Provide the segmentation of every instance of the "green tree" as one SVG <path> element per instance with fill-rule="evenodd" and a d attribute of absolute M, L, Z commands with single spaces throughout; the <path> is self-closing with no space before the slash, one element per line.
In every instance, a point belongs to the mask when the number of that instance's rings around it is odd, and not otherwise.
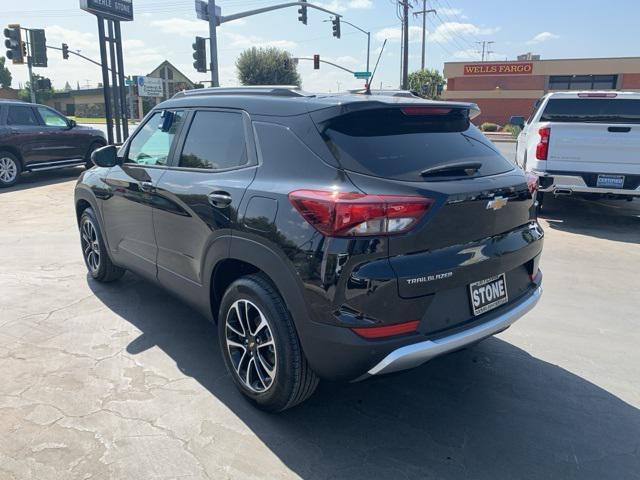
<path fill-rule="evenodd" d="M 435 69 L 426 69 L 413 72 L 409 75 L 409 89 L 412 91 L 425 98 L 436 99 L 440 97 L 445 81 L 439 71 Z"/>
<path fill-rule="evenodd" d="M 301 79 L 297 71 L 297 67 L 290 53 L 273 47 L 265 48 L 259 48 L 253 47 L 242 52 L 239 56 L 236 62 L 238 77 L 242 85 L 301 85 Z"/>
<path fill-rule="evenodd" d="M 36 98 L 37 102 L 43 102 L 50 99 L 53 96 L 54 92 L 53 88 L 45 90 L 36 90 Z M 25 87 L 18 92 L 18 97 L 22 100 L 29 102 L 31 97 L 30 96 L 30 89 L 31 87 L 30 82 L 26 82 Z M 38 80 L 43 80 L 47 78 L 37 74 L 33 74 L 33 79 L 37 86 Z"/>
<path fill-rule="evenodd" d="M 0 88 L 10 88 L 12 81 L 12 75 L 8 68 L 5 64 L 6 60 L 5 57 L 0 57 Z"/>

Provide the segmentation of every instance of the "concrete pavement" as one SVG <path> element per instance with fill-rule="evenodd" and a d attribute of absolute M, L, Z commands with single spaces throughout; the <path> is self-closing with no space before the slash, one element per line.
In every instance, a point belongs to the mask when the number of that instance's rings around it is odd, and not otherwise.
<path fill-rule="evenodd" d="M 433 361 L 414 370 L 357 384 L 323 384 L 307 403 L 280 415 L 268 415 L 255 410 L 239 396 L 225 370 L 217 347 L 216 330 L 195 312 L 162 290 L 130 274 L 114 284 L 102 285 L 89 279 L 82 260 L 75 222 L 72 193 L 78 169 L 27 175 L 23 184 L 0 194 L 0 479 L 296 478 L 545 479 L 631 479 L 640 478 L 640 294 L 640 202 L 589 202 L 573 199 L 549 200 L 545 205 L 544 295 L 539 307 L 507 331 L 472 348 Z"/>

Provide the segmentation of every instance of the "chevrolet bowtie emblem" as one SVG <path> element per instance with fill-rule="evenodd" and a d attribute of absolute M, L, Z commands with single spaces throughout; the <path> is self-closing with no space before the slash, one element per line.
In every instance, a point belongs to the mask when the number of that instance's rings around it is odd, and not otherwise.
<path fill-rule="evenodd" d="M 508 202 L 508 198 L 502 197 L 496 197 L 488 202 L 486 208 L 487 209 L 498 210 L 505 206 Z"/>

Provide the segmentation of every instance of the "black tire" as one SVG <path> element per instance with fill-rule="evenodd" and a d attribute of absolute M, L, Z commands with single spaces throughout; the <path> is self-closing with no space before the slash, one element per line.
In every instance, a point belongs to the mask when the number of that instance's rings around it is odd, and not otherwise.
<path fill-rule="evenodd" d="M 89 148 L 85 156 L 85 165 L 86 169 L 91 169 L 94 165 L 94 164 L 91 159 L 91 156 L 93 152 L 97 149 L 102 147 L 106 145 L 105 144 L 101 142 L 95 141 L 97 142 L 92 143 Z"/>
<path fill-rule="evenodd" d="M 91 277 L 100 282 L 111 282 L 119 279 L 125 274 L 125 269 L 115 265 L 111 260 L 101 232 L 100 226 L 94 212 L 91 208 L 87 208 L 83 212 L 80 219 L 80 225 L 81 247 L 84 260 Z"/>
<path fill-rule="evenodd" d="M 10 187 L 19 182 L 22 169 L 21 161 L 12 153 L 7 151 L 0 151 L 0 188 L 5 188 Z"/>
<path fill-rule="evenodd" d="M 315 390 L 319 381 L 317 375 L 310 368 L 301 348 L 292 318 L 283 300 L 268 278 L 261 274 L 253 274 L 239 279 L 230 285 L 222 298 L 218 319 L 218 329 L 221 352 L 226 366 L 234 382 L 243 395 L 259 408 L 266 411 L 275 412 L 286 410 L 307 399 Z M 249 304 L 249 331 L 249 335 L 243 336 L 236 335 L 235 330 L 229 326 L 238 317 L 234 305 Z M 251 387 L 241 378 L 243 359 L 247 365 L 246 372 L 254 361 L 254 378 L 256 388 Z M 256 369 L 260 364 L 256 358 L 265 364 L 261 355 L 268 357 L 266 361 L 275 373 L 270 377 L 267 368 Z M 240 341 L 248 336 L 251 343 L 244 342 L 245 347 L 228 346 L 228 342 Z M 256 327 L 260 312 L 268 325 L 268 329 Z M 259 348 L 266 347 L 266 354 L 260 354 Z M 269 339 L 273 339 L 273 347 L 268 345 Z M 251 354 L 252 344 L 258 345 Z M 259 335 L 263 335 L 263 342 L 261 346 Z M 251 332 L 251 325 L 257 328 Z M 264 376 L 267 382 L 261 381 Z M 246 379 L 252 377 L 247 374 Z"/>

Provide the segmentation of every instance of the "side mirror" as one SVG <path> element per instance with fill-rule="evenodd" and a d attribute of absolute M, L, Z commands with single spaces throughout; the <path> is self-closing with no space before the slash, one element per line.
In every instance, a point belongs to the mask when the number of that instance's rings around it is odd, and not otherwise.
<path fill-rule="evenodd" d="M 119 160 L 117 156 L 117 150 L 116 146 L 112 145 L 108 145 L 100 148 L 94 151 L 91 156 L 91 159 L 94 164 L 101 167 L 109 168 L 119 164 Z"/>
<path fill-rule="evenodd" d="M 77 126 L 77 122 L 76 121 L 72 119 L 68 119 L 68 124 L 70 129 L 71 129 Z"/>
<path fill-rule="evenodd" d="M 520 116 L 512 116 L 509 121 L 510 124 L 518 127 L 523 128 L 525 124 L 525 120 L 524 117 Z"/>

